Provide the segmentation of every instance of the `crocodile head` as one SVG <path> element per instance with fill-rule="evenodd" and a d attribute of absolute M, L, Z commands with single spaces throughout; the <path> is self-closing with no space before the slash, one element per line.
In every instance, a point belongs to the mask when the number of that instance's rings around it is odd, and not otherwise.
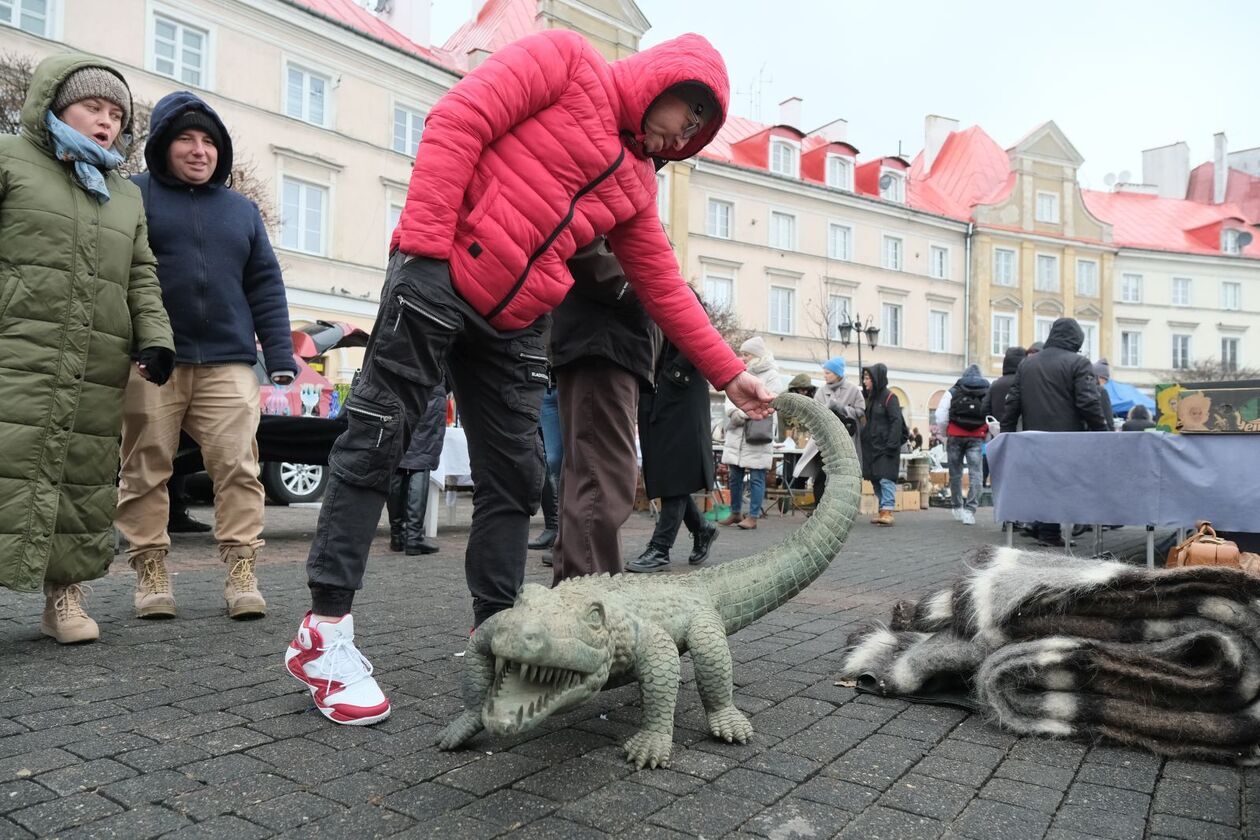
<path fill-rule="evenodd" d="M 608 680 L 613 662 L 613 643 L 605 605 L 595 598 L 574 598 L 580 593 L 568 588 L 550 589 L 534 584 L 524 585 L 513 607 L 496 615 L 490 647 L 494 662 L 494 676 L 482 706 L 482 720 L 487 730 L 498 735 L 509 735 L 529 730 L 552 714 L 575 706 L 598 693 Z"/>

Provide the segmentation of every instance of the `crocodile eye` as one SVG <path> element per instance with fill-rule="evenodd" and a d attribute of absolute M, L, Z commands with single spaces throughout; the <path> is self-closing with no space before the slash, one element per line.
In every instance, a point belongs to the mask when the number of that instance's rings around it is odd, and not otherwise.
<path fill-rule="evenodd" d="M 597 602 L 591 604 L 588 608 L 585 618 L 588 625 L 596 630 L 604 625 L 605 615 L 602 604 Z"/>

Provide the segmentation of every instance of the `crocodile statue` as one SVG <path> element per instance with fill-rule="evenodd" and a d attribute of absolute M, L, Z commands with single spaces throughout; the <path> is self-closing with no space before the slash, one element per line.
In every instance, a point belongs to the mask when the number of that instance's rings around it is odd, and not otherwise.
<path fill-rule="evenodd" d="M 690 650 L 697 684 L 712 735 L 723 741 L 746 743 L 752 732 L 751 722 L 733 705 L 732 660 L 726 637 L 787 602 L 819 576 L 839 551 L 857 512 L 860 474 L 851 439 L 833 413 L 803 395 L 783 394 L 773 402 L 780 413 L 802 420 L 819 445 L 828 479 L 828 491 L 812 517 L 781 544 L 747 557 L 682 575 L 594 575 L 565 580 L 551 589 L 533 583 L 523 586 L 513 606 L 483 622 L 471 637 L 465 650 L 464 711 L 442 731 L 437 744 L 443 749 L 455 749 L 485 728 L 495 735 L 514 735 L 531 729 L 553 714 L 573 708 L 604 689 L 638 681 L 642 698 L 642 727 L 623 744 L 629 760 L 639 768 L 664 766 L 670 759 L 680 669 L 679 655 Z"/>

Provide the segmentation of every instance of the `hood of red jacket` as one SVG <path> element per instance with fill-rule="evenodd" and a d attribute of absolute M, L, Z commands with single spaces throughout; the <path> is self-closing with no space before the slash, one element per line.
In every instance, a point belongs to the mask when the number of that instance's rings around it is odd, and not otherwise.
<path fill-rule="evenodd" d="M 647 157 L 642 148 L 645 115 L 655 100 L 672 87 L 683 84 L 700 84 L 708 89 L 718 107 L 718 113 L 712 116 L 699 133 L 683 149 L 663 151 L 655 156 L 668 160 L 684 160 L 695 155 L 711 142 L 721 128 L 728 112 L 730 85 L 724 60 L 710 42 L 701 35 L 688 33 L 612 63 L 611 67 L 621 100 L 620 129 L 634 138 L 634 152 L 641 157 Z"/>

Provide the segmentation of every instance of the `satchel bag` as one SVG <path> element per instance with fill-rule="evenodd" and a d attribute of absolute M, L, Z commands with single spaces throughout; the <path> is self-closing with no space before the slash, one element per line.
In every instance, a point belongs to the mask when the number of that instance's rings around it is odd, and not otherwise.
<path fill-rule="evenodd" d="M 752 419 L 747 421 L 744 427 L 744 441 L 750 444 L 765 444 L 773 442 L 773 417 L 756 420 Z"/>
<path fill-rule="evenodd" d="M 1240 551 L 1234 542 L 1219 538 L 1209 522 L 1200 522 L 1197 531 L 1185 541 L 1171 549 L 1166 560 L 1166 567 L 1171 568 L 1200 565 L 1240 567 Z"/>

